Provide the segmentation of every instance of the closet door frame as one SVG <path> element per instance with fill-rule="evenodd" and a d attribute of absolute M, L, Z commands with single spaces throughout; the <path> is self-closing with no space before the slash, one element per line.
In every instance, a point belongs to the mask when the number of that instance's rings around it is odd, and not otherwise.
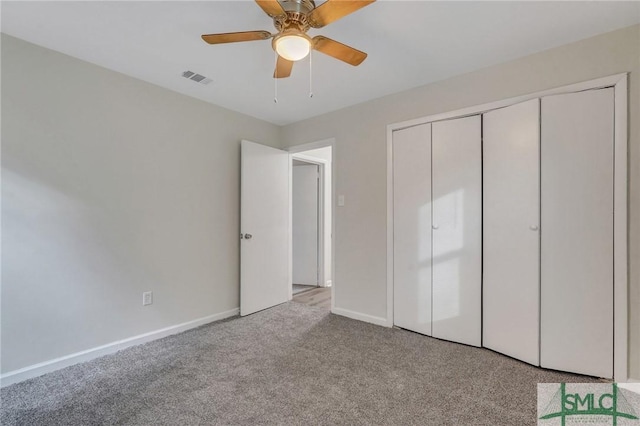
<path fill-rule="evenodd" d="M 628 310 L 627 306 L 629 286 L 628 281 L 628 227 L 627 223 L 628 209 L 628 172 L 627 168 L 628 154 L 628 73 L 623 73 L 574 84 L 453 111 L 387 125 L 387 299 L 386 326 L 393 327 L 393 280 L 394 274 L 393 263 L 393 131 L 428 123 L 480 114 L 533 99 L 546 96 L 609 87 L 614 88 L 614 258 L 614 380 L 618 382 L 628 382 Z"/>

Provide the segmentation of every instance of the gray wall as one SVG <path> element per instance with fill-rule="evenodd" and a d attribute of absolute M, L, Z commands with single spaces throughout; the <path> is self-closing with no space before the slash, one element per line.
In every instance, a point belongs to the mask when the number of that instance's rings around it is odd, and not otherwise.
<path fill-rule="evenodd" d="M 386 309 L 386 124 L 393 123 L 631 70 L 630 101 L 630 259 L 630 327 L 632 376 L 640 378 L 640 47 L 640 26 L 634 26 L 307 120 L 282 128 L 216 107 L 22 41 L 2 34 L 2 290 L 1 295 L 2 373 L 142 333 L 237 308 L 239 295 L 239 140 L 245 138 L 277 147 L 281 135 L 286 146 L 336 137 L 336 194 L 346 194 L 346 206 L 336 208 L 336 307 L 384 318 Z M 141 293 L 153 289 L 154 305 L 142 307 Z"/>
<path fill-rule="evenodd" d="M 630 72 L 630 260 L 630 360 L 632 376 L 640 379 L 640 103 L 640 25 L 595 37 L 453 78 L 382 98 L 283 127 L 283 142 L 288 146 L 335 137 L 337 194 L 346 195 L 346 206 L 336 208 L 335 303 L 337 307 L 377 317 L 386 317 L 386 125 L 392 123 L 457 109 L 623 72 Z"/>
<path fill-rule="evenodd" d="M 280 130 L 277 126 L 175 93 L 2 34 L 2 286 L 1 299 L 2 373 L 129 337 L 237 308 L 239 304 L 239 141 L 244 138 L 277 147 Z M 142 291 L 154 291 L 154 305 L 142 307 Z"/>

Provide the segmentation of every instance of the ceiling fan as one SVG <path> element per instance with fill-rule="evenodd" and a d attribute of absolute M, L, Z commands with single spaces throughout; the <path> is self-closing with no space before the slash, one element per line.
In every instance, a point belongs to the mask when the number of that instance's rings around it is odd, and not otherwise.
<path fill-rule="evenodd" d="M 305 33 L 311 28 L 321 28 L 374 2 L 376 0 L 328 0 L 316 8 L 314 0 L 255 0 L 258 5 L 273 19 L 274 25 L 278 32 L 273 34 L 268 31 L 251 31 L 202 35 L 202 39 L 209 44 L 216 44 L 272 39 L 272 46 L 278 55 L 273 78 L 285 78 L 290 76 L 294 62 L 303 59 L 313 49 L 355 66 L 363 62 L 368 55 L 354 48 L 320 35 L 312 38 Z"/>

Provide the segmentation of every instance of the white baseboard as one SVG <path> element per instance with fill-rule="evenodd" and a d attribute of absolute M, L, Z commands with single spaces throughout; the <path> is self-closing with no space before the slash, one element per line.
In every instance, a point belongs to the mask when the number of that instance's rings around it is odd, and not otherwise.
<path fill-rule="evenodd" d="M 239 314 L 239 307 L 231 310 L 172 326 L 117 341 L 104 345 L 43 362 L 5 373 L 0 376 L 0 387 L 4 387 L 16 383 L 67 367 L 73 365 L 84 362 L 134 346 L 186 331 L 209 323 L 231 317 Z"/>
<path fill-rule="evenodd" d="M 381 326 L 388 327 L 392 327 L 388 323 L 387 318 L 373 316 L 341 308 L 334 307 L 332 310 L 332 313 L 343 316 L 353 319 Z"/>

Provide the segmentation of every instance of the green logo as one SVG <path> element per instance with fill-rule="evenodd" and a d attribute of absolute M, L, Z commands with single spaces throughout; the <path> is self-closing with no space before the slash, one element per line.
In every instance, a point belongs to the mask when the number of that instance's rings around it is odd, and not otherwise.
<path fill-rule="evenodd" d="M 566 383 L 561 383 L 556 391 L 539 418 L 541 420 L 559 418 L 562 426 L 566 426 L 567 418 L 574 416 L 583 416 L 579 418 L 572 418 L 580 424 L 603 424 L 590 416 L 601 416 L 603 420 L 610 417 L 606 424 L 618 425 L 618 419 L 638 420 L 638 416 L 622 391 L 618 387 L 616 383 L 610 384 L 603 384 L 573 385 L 577 388 L 581 386 L 590 390 L 583 392 L 567 392 Z M 600 392 L 594 390 L 604 389 Z"/>

